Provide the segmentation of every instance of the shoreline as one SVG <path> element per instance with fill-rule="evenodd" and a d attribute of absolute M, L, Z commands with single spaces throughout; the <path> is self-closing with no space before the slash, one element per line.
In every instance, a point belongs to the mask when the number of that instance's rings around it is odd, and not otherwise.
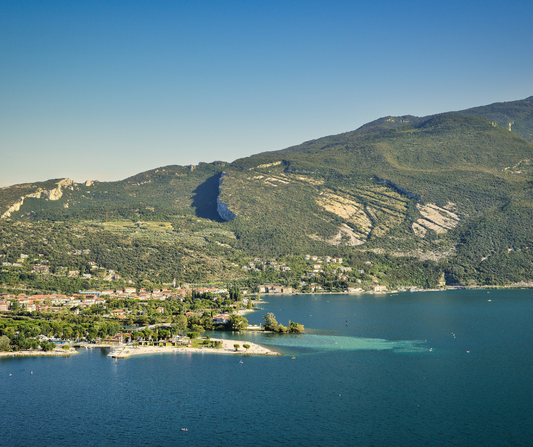
<path fill-rule="evenodd" d="M 51 351 L 29 350 L 25 350 L 8 352 L 0 352 L 0 358 L 7 357 L 33 357 L 37 356 L 52 357 L 66 357 L 79 354 L 76 349 L 71 349 L 67 351 L 60 349 L 55 349 Z"/>
<path fill-rule="evenodd" d="M 246 341 L 211 338 L 211 341 L 218 341 L 222 342 L 222 348 L 208 348 L 206 347 L 196 348 L 185 346 L 174 347 L 168 346 L 140 346 L 118 345 L 103 345 L 99 344 L 93 345 L 89 344 L 80 346 L 76 349 L 71 348 L 70 350 L 56 349 L 47 352 L 36 350 L 26 351 L 0 352 L 0 358 L 19 357 L 65 357 L 79 354 L 79 349 L 111 349 L 107 357 L 124 359 L 134 356 L 151 354 L 186 353 L 200 353 L 251 356 L 249 355 L 262 356 L 281 356 L 281 353 L 264 347 L 256 343 Z M 237 343 L 240 344 L 240 348 L 236 351 L 233 345 Z M 247 350 L 243 348 L 243 344 L 247 344 L 251 347 Z"/>
<path fill-rule="evenodd" d="M 280 353 L 264 347 L 253 342 L 239 341 L 240 347 L 236 352 L 234 345 L 238 340 L 219 339 L 211 338 L 211 341 L 218 341 L 222 342 L 222 348 L 209 348 L 205 347 L 199 348 L 188 347 L 184 346 L 176 347 L 142 346 L 138 347 L 128 346 L 124 346 L 114 347 L 108 355 L 110 357 L 120 359 L 128 358 L 134 356 L 141 355 L 162 353 L 166 354 L 171 353 L 198 353 L 236 355 L 248 356 L 252 355 L 267 356 L 280 356 Z M 247 350 L 243 348 L 243 344 L 249 344 L 250 348 Z"/>

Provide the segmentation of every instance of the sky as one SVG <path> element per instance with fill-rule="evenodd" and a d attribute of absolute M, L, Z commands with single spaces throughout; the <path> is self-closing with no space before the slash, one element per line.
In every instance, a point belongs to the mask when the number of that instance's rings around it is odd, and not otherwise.
<path fill-rule="evenodd" d="M 396 1 L 235 0 L 153 1 L 0 0 L 0 186 L 58 178 L 109 181 L 120 180 L 144 171 L 167 165 L 186 165 L 219 160 L 230 161 L 258 153 L 281 149 L 324 136 L 350 131 L 380 117 L 411 114 L 422 116 L 499 102 L 522 99 L 533 95 L 533 1 Z"/>

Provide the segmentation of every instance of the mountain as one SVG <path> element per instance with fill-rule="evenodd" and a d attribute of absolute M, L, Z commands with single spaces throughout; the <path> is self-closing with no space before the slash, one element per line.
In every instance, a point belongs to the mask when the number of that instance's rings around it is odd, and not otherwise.
<path fill-rule="evenodd" d="M 188 167 L 168 166 L 145 172 L 118 182 L 87 182 L 81 185 L 66 179 L 21 185 L 0 189 L 0 229 L 3 243 L 0 255 L 12 261 L 21 253 L 41 254 L 55 265 L 84 267 L 94 263 L 140 281 L 170 282 L 174 278 L 190 281 L 242 278 L 250 283 L 271 279 L 266 273 L 245 273 L 239 266 L 256 257 L 297 260 L 306 254 L 343 256 L 348 264 L 357 267 L 370 262 L 375 271 L 374 278 L 391 285 L 436 285 L 443 274 L 449 283 L 504 284 L 532 281 L 533 269 L 531 251 L 533 188 L 533 97 L 526 99 L 426 117 L 405 116 L 381 118 L 350 132 L 309 141 L 287 149 L 254 155 L 231 163 L 217 162 Z M 284 275 L 286 281 L 298 282 L 297 273 Z"/>
<path fill-rule="evenodd" d="M 458 112 L 464 115 L 473 116 L 477 116 L 485 118 L 497 124 L 502 127 L 511 129 L 511 131 L 531 143 L 533 143 L 533 95 L 523 100 L 499 103 L 495 103 L 490 105 L 472 108 Z"/>

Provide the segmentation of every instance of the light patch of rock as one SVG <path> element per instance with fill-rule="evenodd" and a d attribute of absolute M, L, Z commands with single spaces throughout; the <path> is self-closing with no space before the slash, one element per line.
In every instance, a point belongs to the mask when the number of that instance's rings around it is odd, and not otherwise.
<path fill-rule="evenodd" d="M 317 203 L 327 211 L 332 213 L 356 225 L 360 234 L 355 237 L 359 240 L 361 238 L 366 239 L 372 228 L 372 222 L 365 212 L 362 204 L 360 204 L 353 200 L 330 192 L 325 192 L 316 198 Z M 352 231 L 350 227 L 345 227 L 350 229 Z"/>
<path fill-rule="evenodd" d="M 427 229 L 419 224 L 415 222 L 412 225 L 413 232 L 416 233 L 414 234 L 423 238 L 426 234 L 427 233 Z"/>
<path fill-rule="evenodd" d="M 281 164 L 283 162 L 279 161 L 276 161 L 276 162 L 264 164 L 259 165 L 254 169 L 261 168 L 266 168 L 276 166 Z M 255 168 L 250 168 L 250 170 L 253 169 Z"/>
<path fill-rule="evenodd" d="M 453 212 L 443 208 L 439 207 L 434 204 L 421 205 L 417 203 L 417 208 L 423 218 L 418 219 L 416 223 L 413 223 L 412 227 L 415 234 L 421 237 L 425 236 L 426 232 L 422 231 L 421 227 L 434 231 L 438 234 L 443 234 L 457 226 L 460 220 L 459 216 Z M 455 204 L 448 203 L 446 207 L 451 208 Z"/>
<path fill-rule="evenodd" d="M 10 217 L 13 213 L 19 211 L 23 204 L 25 199 L 30 198 L 42 198 L 43 195 L 50 200 L 54 201 L 58 200 L 62 197 L 63 193 L 63 188 L 72 187 L 76 185 L 76 183 L 69 179 L 63 179 L 57 182 L 57 187 L 53 189 L 49 190 L 43 190 L 42 188 L 38 188 L 36 192 L 23 196 L 16 202 L 9 207 L 0 217 L 1 219 L 5 219 Z"/>
<path fill-rule="evenodd" d="M 356 233 L 347 224 L 343 224 L 339 227 L 339 231 L 336 235 L 329 239 L 324 239 L 315 234 L 313 235 L 307 235 L 312 239 L 330 244 L 330 245 L 337 246 L 342 244 L 344 239 L 346 241 L 344 245 L 351 246 L 356 246 L 364 244 L 365 240 L 360 239 Z"/>

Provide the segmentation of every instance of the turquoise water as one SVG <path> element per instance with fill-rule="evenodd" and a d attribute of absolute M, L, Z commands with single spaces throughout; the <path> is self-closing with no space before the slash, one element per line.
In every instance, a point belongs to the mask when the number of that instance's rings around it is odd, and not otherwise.
<path fill-rule="evenodd" d="M 283 325 L 291 319 L 307 326 L 306 335 L 248 334 L 235 337 L 261 343 L 283 353 L 280 357 L 242 357 L 202 354 L 158 354 L 121 360 L 117 365 L 101 350 L 85 351 L 70 358 L 21 358 L 0 360 L 0 446 L 69 446 L 73 445 L 116 446 L 245 446 L 250 445 L 337 446 L 422 446 L 433 445 L 478 446 L 531 445 L 531 421 L 533 413 L 533 324 L 533 292 L 525 291 L 469 291 L 410 293 L 376 296 L 318 295 L 269 297 L 264 311 L 248 315 L 249 320 L 259 324 L 264 313 L 272 311 Z"/>

